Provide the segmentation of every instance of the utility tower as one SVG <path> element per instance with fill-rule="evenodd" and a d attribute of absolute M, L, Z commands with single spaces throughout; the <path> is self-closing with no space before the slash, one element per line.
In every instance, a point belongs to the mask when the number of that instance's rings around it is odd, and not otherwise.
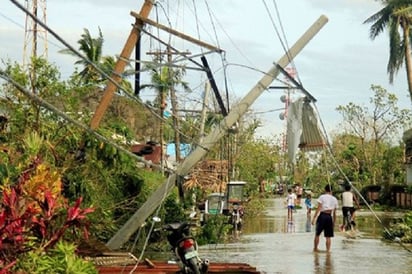
<path fill-rule="evenodd" d="M 47 31 L 28 15 L 26 15 L 25 24 L 25 32 L 23 54 L 23 67 L 29 64 L 32 57 L 42 57 L 47 58 L 48 45 L 47 44 Z M 46 24 L 46 0 L 25 0 L 25 8 L 29 11 L 43 23 Z"/>

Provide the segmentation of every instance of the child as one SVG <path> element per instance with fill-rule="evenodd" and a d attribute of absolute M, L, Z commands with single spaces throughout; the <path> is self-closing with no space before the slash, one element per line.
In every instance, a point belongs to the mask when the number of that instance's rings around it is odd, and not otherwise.
<path fill-rule="evenodd" d="M 311 215 L 312 203 L 311 199 L 311 195 L 312 194 L 308 193 L 305 200 L 305 204 L 307 209 L 307 215 L 311 216 L 309 215 Z"/>
<path fill-rule="evenodd" d="M 295 207 L 295 202 L 297 198 L 296 194 L 292 192 L 292 190 L 290 187 L 288 190 L 288 194 L 286 200 L 286 202 L 288 210 L 288 221 L 291 222 L 293 221 L 292 214 Z"/>

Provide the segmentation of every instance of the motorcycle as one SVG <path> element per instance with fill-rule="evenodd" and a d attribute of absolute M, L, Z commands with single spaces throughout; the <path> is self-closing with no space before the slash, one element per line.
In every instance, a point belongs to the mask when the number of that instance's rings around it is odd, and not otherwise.
<path fill-rule="evenodd" d="M 172 250 L 178 259 L 181 263 L 180 267 L 183 274 L 204 274 L 208 272 L 208 268 L 209 262 L 207 259 L 200 259 L 198 252 L 198 246 L 196 241 L 193 236 L 190 235 L 190 228 L 193 224 L 186 222 L 174 222 L 176 223 L 165 224 L 161 229 L 167 232 L 167 239 L 170 245 Z"/>

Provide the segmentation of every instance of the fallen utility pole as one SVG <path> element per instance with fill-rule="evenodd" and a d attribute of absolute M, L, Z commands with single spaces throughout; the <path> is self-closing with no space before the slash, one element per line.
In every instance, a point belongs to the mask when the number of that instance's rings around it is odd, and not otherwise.
<path fill-rule="evenodd" d="M 287 66 L 293 59 L 327 22 L 328 20 L 326 16 L 322 15 L 301 37 L 290 49 L 262 78 L 250 91 L 228 114 L 221 122 L 219 126 L 214 129 L 210 134 L 205 137 L 203 142 L 190 154 L 185 159 L 178 167 L 176 172 L 168 177 L 167 181 L 162 184 L 134 214 L 118 232 L 108 241 L 106 245 L 113 250 L 118 249 L 145 223 L 146 219 L 150 216 L 169 194 L 175 186 L 176 181 L 185 176 L 226 133 L 239 119 L 249 108 L 253 103 L 273 81 L 280 73 L 278 66 L 279 65 L 283 68 Z"/>

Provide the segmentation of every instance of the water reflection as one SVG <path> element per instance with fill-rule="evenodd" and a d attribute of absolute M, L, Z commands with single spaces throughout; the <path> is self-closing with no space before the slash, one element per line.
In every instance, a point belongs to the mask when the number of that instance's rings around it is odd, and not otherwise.
<path fill-rule="evenodd" d="M 315 227 L 311 225 L 311 215 L 307 215 L 305 209 L 300 209 L 294 214 L 292 223 L 288 222 L 287 211 L 282 203 L 281 205 L 275 201 L 267 200 L 267 206 L 268 206 L 264 215 L 251 218 L 250 216 L 245 219 L 244 234 L 265 233 L 280 233 L 303 232 L 313 232 Z M 371 212 L 368 210 L 364 209 L 357 213 L 356 221 L 358 230 L 360 230 L 364 237 L 373 237 L 380 238 L 384 227 L 388 227 L 390 222 L 395 218 L 400 218 L 403 213 L 395 212 L 388 213 L 380 212 Z M 342 221 L 341 213 L 338 211 L 337 219 L 340 224 Z"/>
<path fill-rule="evenodd" d="M 306 230 L 304 231 L 309 232 L 311 232 L 312 228 L 311 219 L 311 215 L 309 214 L 307 214 L 306 225 Z"/>
<path fill-rule="evenodd" d="M 288 221 L 287 226 L 287 232 L 290 233 L 295 232 L 295 226 L 293 221 Z"/>
<path fill-rule="evenodd" d="M 330 252 L 323 252 L 325 253 L 318 252 L 314 252 L 314 273 L 319 274 L 330 274 L 334 273 L 334 269 L 333 264 L 332 257 Z"/>

